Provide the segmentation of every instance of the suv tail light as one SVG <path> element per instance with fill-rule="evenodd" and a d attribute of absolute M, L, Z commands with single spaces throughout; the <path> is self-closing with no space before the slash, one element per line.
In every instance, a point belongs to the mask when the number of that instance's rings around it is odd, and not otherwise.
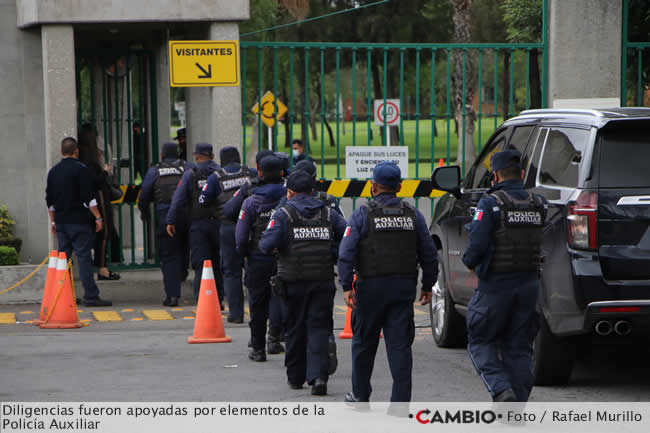
<path fill-rule="evenodd" d="M 598 197 L 597 192 L 581 191 L 574 202 L 569 203 L 568 210 L 568 243 L 571 248 L 585 250 L 594 250 L 597 248 L 596 235 L 596 221 L 597 201 Z"/>

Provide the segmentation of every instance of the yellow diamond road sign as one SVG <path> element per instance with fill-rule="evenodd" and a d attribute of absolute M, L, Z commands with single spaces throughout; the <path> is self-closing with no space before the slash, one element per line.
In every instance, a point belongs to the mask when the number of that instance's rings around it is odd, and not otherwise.
<path fill-rule="evenodd" d="M 261 105 L 261 120 L 271 129 L 275 124 L 276 115 L 274 117 L 276 102 L 277 104 L 277 119 L 280 120 L 288 110 L 285 104 L 283 104 L 278 98 L 277 100 L 272 92 L 268 91 L 262 98 L 262 100 L 252 108 L 252 113 L 258 114 L 260 105 Z"/>
<path fill-rule="evenodd" d="M 238 86 L 240 82 L 239 41 L 169 41 L 170 70 L 170 87 Z"/>

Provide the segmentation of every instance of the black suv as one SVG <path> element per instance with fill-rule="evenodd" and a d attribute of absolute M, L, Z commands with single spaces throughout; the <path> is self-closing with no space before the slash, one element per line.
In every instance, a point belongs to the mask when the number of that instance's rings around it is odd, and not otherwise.
<path fill-rule="evenodd" d="M 534 368 L 538 385 L 565 385 L 569 380 L 578 344 L 606 341 L 632 343 L 634 336 L 650 336 L 650 108 L 619 108 L 607 110 L 567 110 L 545 109 L 524 111 L 517 117 L 508 120 L 495 131 L 462 182 L 458 167 L 437 168 L 432 175 L 433 186 L 448 192 L 436 203 L 430 230 L 440 254 L 440 274 L 430 311 L 434 340 L 439 347 L 458 347 L 466 344 L 465 316 L 468 304 L 477 286 L 477 277 L 462 264 L 461 257 L 468 244 L 468 233 L 464 226 L 471 221 L 477 203 L 491 183 L 490 156 L 507 148 L 521 151 L 527 189 L 545 197 L 550 205 L 544 232 L 541 289 L 538 305 L 544 319 L 535 344 Z"/>

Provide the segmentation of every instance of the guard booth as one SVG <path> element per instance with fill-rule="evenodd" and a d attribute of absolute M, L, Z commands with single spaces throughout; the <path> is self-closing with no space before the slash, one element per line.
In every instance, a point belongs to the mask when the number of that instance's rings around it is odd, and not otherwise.
<path fill-rule="evenodd" d="M 1 162 L 4 187 L 0 194 L 0 203 L 9 205 L 12 217 L 17 221 L 16 235 L 23 239 L 22 259 L 38 261 L 57 245 L 49 229 L 48 216 L 43 197 L 47 171 L 61 159 L 60 144 L 64 136 L 78 137 L 83 130 L 95 130 L 103 161 L 110 165 L 111 182 L 126 193 L 112 205 L 115 229 L 110 238 L 112 254 L 108 254 L 111 269 L 137 268 L 155 266 L 154 229 L 156 220 L 143 224 L 137 206 L 139 185 L 148 168 L 159 160 L 161 144 L 172 139 L 177 128 L 171 128 L 172 106 L 169 76 L 169 40 L 239 40 L 238 24 L 249 19 L 249 0 L 191 0 L 175 1 L 127 0 L 9 0 L 3 2 L 0 36 L 4 49 L 0 53 L 3 99 L 0 103 L 0 124 L 7 133 L 0 138 L 3 148 L 11 150 Z M 242 142 L 239 126 L 241 100 L 238 86 L 223 93 L 209 88 L 185 89 L 187 136 L 188 147 L 199 141 L 212 142 L 217 148 Z M 232 100 L 224 114 L 214 100 Z"/>

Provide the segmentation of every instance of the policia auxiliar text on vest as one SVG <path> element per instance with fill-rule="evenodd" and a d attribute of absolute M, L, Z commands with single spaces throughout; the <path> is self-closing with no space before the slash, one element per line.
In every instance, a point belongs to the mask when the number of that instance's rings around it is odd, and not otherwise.
<path fill-rule="evenodd" d="M 246 183 L 252 184 L 254 179 L 248 167 L 243 164 L 238 171 L 233 173 L 229 173 L 222 168 L 216 171 L 216 175 L 218 180 L 221 191 L 217 198 L 220 207 L 222 208 L 225 203 L 232 199 L 239 188 Z"/>
<path fill-rule="evenodd" d="M 411 205 L 402 200 L 399 207 L 384 207 L 373 200 L 368 203 L 368 236 L 360 241 L 360 252 L 358 260 L 358 268 L 359 278 L 367 278 L 394 275 L 412 276 L 416 278 L 418 274 L 417 249 L 417 235 L 415 229 L 416 212 Z"/>
<path fill-rule="evenodd" d="M 174 193 L 183 174 L 185 169 L 185 161 L 179 159 L 174 161 L 163 161 L 157 164 L 156 168 L 158 172 L 158 179 L 154 185 L 154 198 L 157 204 L 170 204 Z"/>
<path fill-rule="evenodd" d="M 333 226 L 330 216 L 331 209 L 324 207 L 312 218 L 304 218 L 296 209 L 288 204 L 278 209 L 287 215 L 289 222 L 289 247 L 285 250 L 279 252 L 278 269 L 278 275 L 283 281 L 292 282 L 304 280 L 326 281 L 334 278 L 334 262 L 332 254 L 333 242 Z"/>
<path fill-rule="evenodd" d="M 501 210 L 499 225 L 495 233 L 495 249 L 489 265 L 489 272 L 535 272 L 539 270 L 539 265 L 544 261 L 541 252 L 541 247 L 546 210 L 543 202 L 539 196 L 529 193 L 526 199 L 516 199 L 501 189 L 490 194 L 496 201 Z"/>

